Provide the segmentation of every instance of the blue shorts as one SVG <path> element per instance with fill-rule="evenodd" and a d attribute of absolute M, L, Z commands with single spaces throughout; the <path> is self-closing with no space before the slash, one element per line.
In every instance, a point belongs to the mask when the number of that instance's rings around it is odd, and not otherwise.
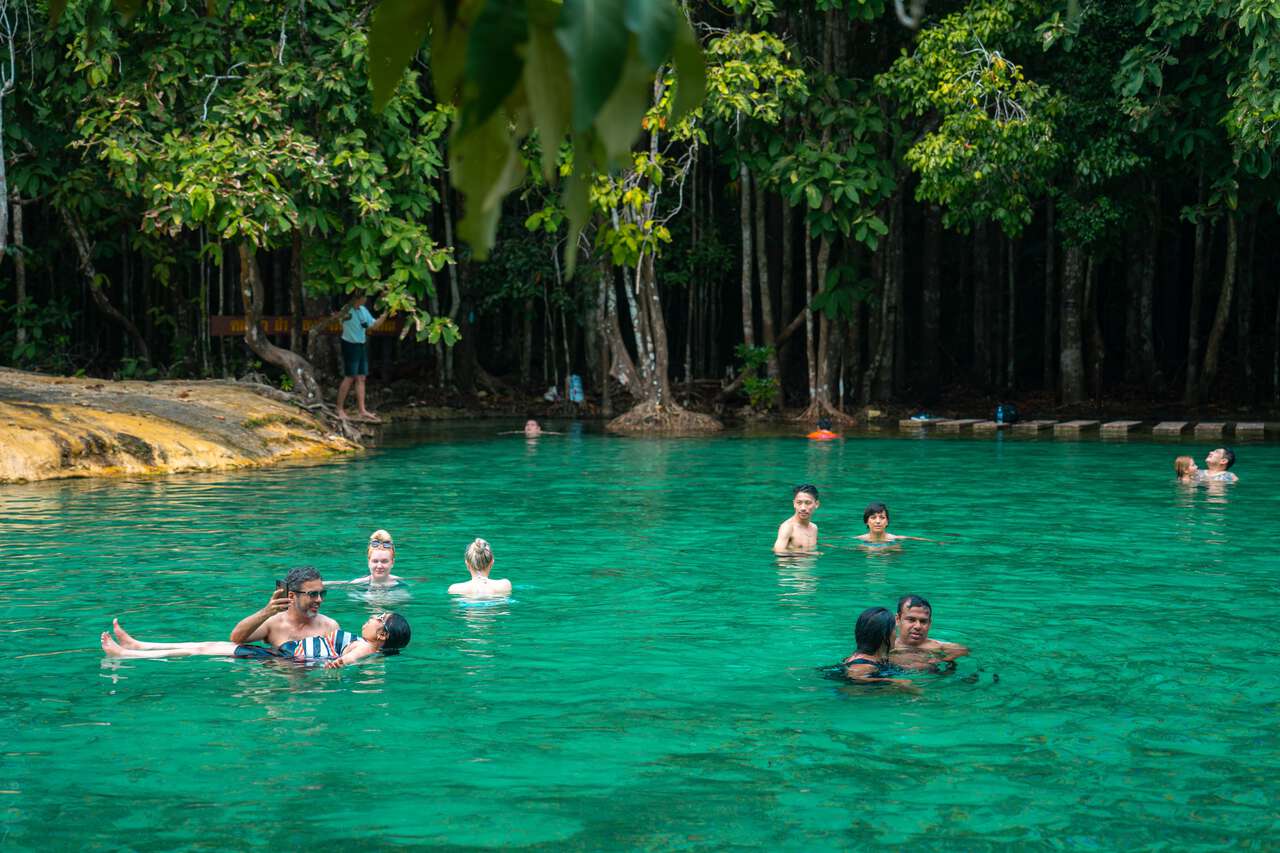
<path fill-rule="evenodd" d="M 341 345 L 344 377 L 363 377 L 368 375 L 369 367 L 367 348 L 367 343 L 353 343 L 343 339 Z"/>

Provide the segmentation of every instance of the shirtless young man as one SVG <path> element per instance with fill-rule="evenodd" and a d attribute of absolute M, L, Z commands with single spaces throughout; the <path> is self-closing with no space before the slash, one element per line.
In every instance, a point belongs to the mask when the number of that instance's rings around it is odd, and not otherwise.
<path fill-rule="evenodd" d="M 310 638 L 323 638 L 336 635 L 339 630 L 338 622 L 318 612 L 325 595 L 324 584 L 318 571 L 310 565 L 291 569 L 285 578 L 283 587 L 277 588 L 269 601 L 263 608 L 240 621 L 231 632 L 230 641 L 237 644 L 265 641 L 278 653 L 287 642 L 303 648 L 315 644 L 297 643 Z M 311 654 L 309 649 L 306 658 L 336 657 L 338 653 L 332 649 L 330 654 Z"/>
<path fill-rule="evenodd" d="M 928 635 L 931 626 L 932 612 L 930 603 L 921 597 L 909 594 L 901 597 L 898 602 L 897 619 L 898 637 L 890 656 L 893 662 L 905 668 L 914 669 L 932 668 L 939 663 L 946 663 L 969 654 L 969 649 L 964 645 L 930 639 Z"/>
<path fill-rule="evenodd" d="M 812 515 L 820 505 L 816 486 L 809 484 L 802 484 L 793 488 L 793 502 L 794 514 L 780 525 L 773 550 L 777 554 L 816 551 L 818 532 L 818 526 L 811 522 Z"/>

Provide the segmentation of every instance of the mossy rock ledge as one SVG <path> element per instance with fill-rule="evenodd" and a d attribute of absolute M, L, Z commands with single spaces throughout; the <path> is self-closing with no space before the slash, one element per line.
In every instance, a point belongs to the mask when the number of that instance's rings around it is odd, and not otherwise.
<path fill-rule="evenodd" d="M 228 381 L 114 381 L 42 375 L 0 368 L 0 482 L 20 482 L 74 477 L 125 476 L 236 469 L 318 458 L 359 450 L 360 446 L 331 431 L 304 410 L 261 396 L 249 387 Z"/>

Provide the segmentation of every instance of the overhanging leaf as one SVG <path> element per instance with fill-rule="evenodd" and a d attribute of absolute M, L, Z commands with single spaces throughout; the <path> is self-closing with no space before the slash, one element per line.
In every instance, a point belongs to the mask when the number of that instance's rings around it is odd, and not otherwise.
<path fill-rule="evenodd" d="M 569 122 L 571 85 L 566 69 L 566 59 L 555 39 L 553 31 L 541 27 L 535 22 L 531 27 L 524 72 L 524 83 L 534 124 L 538 129 L 541 146 L 541 163 L 544 177 L 550 181 L 555 173 L 560 142 L 564 136 Z"/>
<path fill-rule="evenodd" d="M 677 76 L 676 89 L 673 99 L 673 121 L 679 121 L 682 117 L 702 103 L 705 94 L 706 80 L 705 59 L 695 34 L 688 20 L 681 13 L 678 17 L 676 36 L 673 49 L 673 62 Z"/>
<path fill-rule="evenodd" d="M 605 148 L 606 156 L 610 162 L 614 162 L 629 150 L 641 129 L 640 124 L 652 97 L 653 69 L 638 55 L 633 47 L 628 53 L 625 69 L 619 84 L 599 111 L 595 123 L 595 128 Z"/>
<path fill-rule="evenodd" d="M 61 16 L 65 10 L 67 0 L 49 0 L 48 6 L 50 26 L 56 26 Z"/>
<path fill-rule="evenodd" d="M 496 110 L 485 123 L 465 133 L 455 133 L 450 142 L 452 182 L 466 197 L 466 213 L 459 225 L 459 235 L 470 244 L 476 257 L 483 260 L 494 243 L 503 197 L 519 183 L 521 168 L 516 144 L 502 113 Z"/>
<path fill-rule="evenodd" d="M 678 21 L 682 16 L 675 4 L 667 0 L 626 0 L 625 23 L 628 30 L 635 36 L 640 56 L 654 69 L 663 64 L 671 52 L 676 35 Z"/>
<path fill-rule="evenodd" d="M 529 31 L 525 0 L 487 0 L 468 32 L 465 67 L 466 79 L 461 121 L 464 129 L 476 126 L 488 120 L 498 106 L 505 100 L 520 78 L 524 61 L 519 47 L 528 41 Z"/>
<path fill-rule="evenodd" d="M 570 74 L 573 84 L 573 128 L 581 133 L 591 127 L 598 112 L 615 88 L 622 74 L 627 54 L 628 33 L 624 22 L 625 0 L 566 0 L 556 32 L 557 39 L 570 63 Z"/>
<path fill-rule="evenodd" d="M 373 93 L 373 110 L 380 113 L 386 105 L 403 75 L 404 71 L 424 40 L 437 5 L 437 0 L 382 0 L 373 15 L 368 38 L 368 71 Z"/>

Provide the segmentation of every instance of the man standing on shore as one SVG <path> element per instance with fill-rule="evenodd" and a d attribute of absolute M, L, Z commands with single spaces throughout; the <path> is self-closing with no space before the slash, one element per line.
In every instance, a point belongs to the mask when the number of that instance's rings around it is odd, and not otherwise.
<path fill-rule="evenodd" d="M 354 383 L 356 393 L 357 418 L 378 423 L 379 417 L 366 408 L 366 380 L 369 370 L 367 342 L 367 330 L 381 320 L 376 321 L 364 304 L 368 298 L 363 293 L 354 297 L 347 312 L 343 315 L 341 345 L 344 377 L 341 382 L 337 393 L 336 410 L 339 417 L 345 420 L 347 416 L 344 408 L 347 396 Z"/>

